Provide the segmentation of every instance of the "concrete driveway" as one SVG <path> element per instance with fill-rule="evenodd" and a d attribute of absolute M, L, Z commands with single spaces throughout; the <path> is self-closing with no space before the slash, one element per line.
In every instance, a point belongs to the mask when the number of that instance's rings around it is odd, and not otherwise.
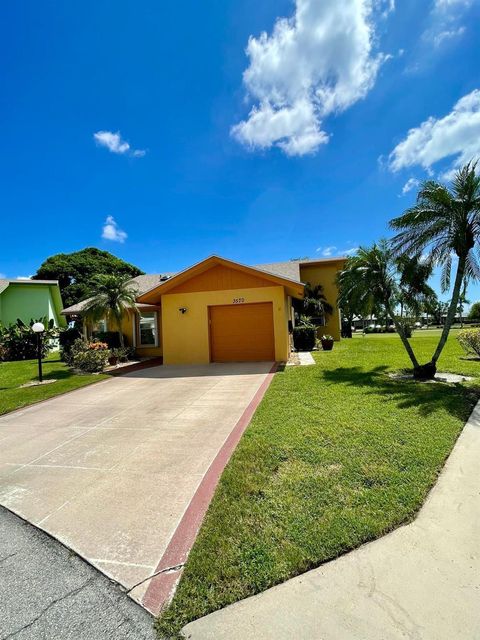
<path fill-rule="evenodd" d="M 0 418 L 0 502 L 29 521 L 53 535 L 125 587 L 136 600 L 142 600 L 152 576 L 199 484 L 235 426 L 268 376 L 272 363 L 243 363 L 184 367 L 155 367 L 99 383 Z"/>

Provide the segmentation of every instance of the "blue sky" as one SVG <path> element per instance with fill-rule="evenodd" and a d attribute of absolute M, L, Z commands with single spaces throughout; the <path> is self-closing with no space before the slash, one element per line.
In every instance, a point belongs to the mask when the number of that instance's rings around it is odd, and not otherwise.
<path fill-rule="evenodd" d="M 0 158 L 0 203 L 3 235 L 0 272 L 8 277 L 30 275 L 48 255 L 98 245 L 150 272 L 175 271 L 214 253 L 250 264 L 307 256 L 342 254 L 388 233 L 387 223 L 414 201 L 416 183 L 429 175 L 446 178 L 461 161 L 480 154 L 480 0 L 344 0 L 258 0 L 160 3 L 155 1 L 36 2 L 4 3 L 0 28 L 0 115 L 3 153 Z M 480 298 L 480 287 L 470 287 L 470 297 Z"/>

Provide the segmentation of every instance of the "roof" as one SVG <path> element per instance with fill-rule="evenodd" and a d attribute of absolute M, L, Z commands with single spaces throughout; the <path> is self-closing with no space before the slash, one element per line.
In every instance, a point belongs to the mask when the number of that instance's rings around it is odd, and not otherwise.
<path fill-rule="evenodd" d="M 150 302 L 154 299 L 153 294 L 158 295 L 162 295 L 178 285 L 196 275 L 198 275 L 215 265 L 221 265 L 242 271 L 262 275 L 276 284 L 283 285 L 291 296 L 303 298 L 304 285 L 296 279 L 293 279 L 278 275 L 258 267 L 252 267 L 214 255 L 213 255 L 178 273 L 167 280 L 158 284 L 148 291 L 138 297 L 138 302 Z"/>
<path fill-rule="evenodd" d="M 146 274 L 137 276 L 131 279 L 130 282 L 135 283 L 138 289 L 138 296 L 153 288 L 174 275 L 173 273 L 169 272 L 170 273 L 156 274 Z M 88 298 L 67 308 L 62 311 L 62 315 L 73 315 L 80 314 L 84 309 L 87 304 L 92 298 Z"/>
<path fill-rule="evenodd" d="M 0 278 L 0 293 L 4 291 L 6 288 L 12 284 L 19 285 L 48 285 L 57 286 L 59 281 L 55 280 L 44 280 L 22 279 L 10 279 Z"/>
<path fill-rule="evenodd" d="M 341 256 L 328 258 L 316 259 L 292 260 L 287 261 L 262 264 L 251 267 L 232 261 L 227 260 L 218 256 L 209 256 L 211 257 L 178 273 L 172 272 L 166 272 L 159 274 L 146 274 L 135 277 L 130 281 L 137 284 L 139 298 L 151 291 L 156 290 L 159 286 L 163 286 L 171 279 L 186 273 L 190 273 L 190 269 L 197 268 L 208 260 L 216 258 L 232 265 L 237 265 L 244 268 L 262 272 L 276 277 L 283 280 L 289 281 L 290 285 L 294 284 L 301 284 L 300 266 L 309 265 L 313 266 L 323 264 L 344 262 L 346 258 Z M 91 297 L 63 310 L 63 315 L 72 315 L 81 314 L 86 305 L 91 299 Z M 0 292 L 1 290 L 1 280 L 0 282 Z M 180 282 L 176 279 L 176 283 Z"/>
<path fill-rule="evenodd" d="M 295 261 L 290 261 L 286 262 L 270 263 L 266 264 L 256 265 L 256 268 L 277 275 L 291 279 L 296 281 L 300 281 L 300 271 L 299 262 Z"/>
<path fill-rule="evenodd" d="M 300 266 L 313 266 L 331 263 L 342 263 L 347 259 L 340 256 L 331 258 L 315 259 L 289 260 L 291 261 L 271 263 L 259 265 L 256 268 L 294 280 L 301 281 Z"/>

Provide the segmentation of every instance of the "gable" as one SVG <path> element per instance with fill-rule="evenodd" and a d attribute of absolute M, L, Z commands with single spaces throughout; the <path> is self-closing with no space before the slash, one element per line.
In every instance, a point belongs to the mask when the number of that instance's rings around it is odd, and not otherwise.
<path fill-rule="evenodd" d="M 203 272 L 179 284 L 175 287 L 170 289 L 169 293 L 186 293 L 206 291 L 224 290 L 248 288 L 270 287 L 275 285 L 271 280 L 256 275 L 222 265 L 216 265 Z"/>

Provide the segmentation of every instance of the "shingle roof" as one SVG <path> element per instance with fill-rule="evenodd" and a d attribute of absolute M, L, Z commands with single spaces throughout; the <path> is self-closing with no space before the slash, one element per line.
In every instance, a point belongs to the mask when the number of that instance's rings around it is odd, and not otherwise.
<path fill-rule="evenodd" d="M 136 284 L 138 288 L 138 295 L 140 295 L 152 288 L 164 280 L 169 278 L 174 274 L 170 272 L 169 273 L 157 274 L 146 274 L 137 276 L 132 279 L 131 282 Z M 91 299 L 90 297 L 63 310 L 61 314 L 68 315 L 74 315 L 82 312 L 86 305 Z"/>
<path fill-rule="evenodd" d="M 289 261 L 285 262 L 270 263 L 257 265 L 254 267 L 272 274 L 291 279 L 291 280 L 300 281 L 300 263 L 297 261 Z"/>

